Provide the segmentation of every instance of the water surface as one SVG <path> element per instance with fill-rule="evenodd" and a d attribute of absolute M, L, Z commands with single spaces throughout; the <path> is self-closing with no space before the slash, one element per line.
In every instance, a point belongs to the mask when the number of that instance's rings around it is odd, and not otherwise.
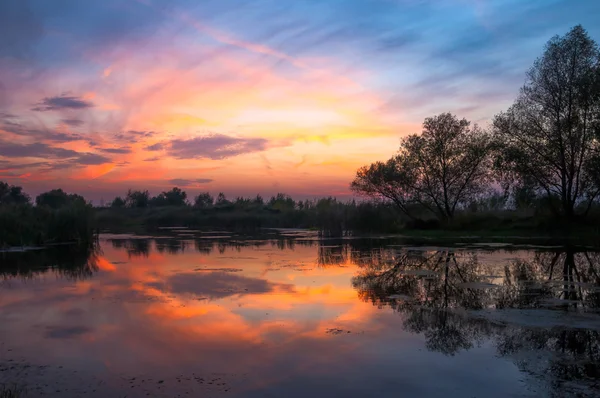
<path fill-rule="evenodd" d="M 479 245 L 447 247 L 412 245 L 391 238 L 327 240 L 299 231 L 287 231 L 285 236 L 248 239 L 230 234 L 169 230 L 161 238 L 103 235 L 98 249 L 85 251 L 66 247 L 20 254 L 3 254 L 0 284 L 0 382 L 27 386 L 28 396 L 155 397 L 296 397 L 317 396 L 344 397 L 453 396 L 486 397 L 592 396 L 599 395 L 600 253 L 573 248 Z"/>

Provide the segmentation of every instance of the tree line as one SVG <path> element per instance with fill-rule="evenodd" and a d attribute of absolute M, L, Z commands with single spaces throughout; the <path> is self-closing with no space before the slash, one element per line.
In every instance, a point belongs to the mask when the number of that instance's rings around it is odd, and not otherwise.
<path fill-rule="evenodd" d="M 88 246 L 94 244 L 94 216 L 92 207 L 82 196 L 75 194 L 69 194 L 60 189 L 55 189 L 38 195 L 35 199 L 35 207 L 30 196 L 23 191 L 22 187 L 13 185 L 0 181 L 0 249 L 5 247 L 38 245 L 71 242 Z"/>
<path fill-rule="evenodd" d="M 447 112 L 424 120 L 422 133 L 410 135 L 402 140 L 399 151 L 387 161 L 381 161 L 359 168 L 350 188 L 358 194 L 392 203 L 405 216 L 413 219 L 420 216 L 414 213 L 415 204 L 430 216 L 445 222 L 451 221 L 459 211 L 469 208 L 485 197 L 494 197 L 502 208 L 516 208 L 530 206 L 546 206 L 554 216 L 571 221 L 586 216 L 600 195 L 600 54 L 597 43 L 591 39 L 582 26 L 576 26 L 563 36 L 555 36 L 546 45 L 543 55 L 536 60 L 526 76 L 526 81 L 513 105 L 507 110 L 495 116 L 490 127 L 486 130 Z"/>

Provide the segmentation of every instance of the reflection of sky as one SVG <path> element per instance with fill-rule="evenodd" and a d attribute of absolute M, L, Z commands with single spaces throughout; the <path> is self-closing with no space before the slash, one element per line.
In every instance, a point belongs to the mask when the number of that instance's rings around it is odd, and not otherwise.
<path fill-rule="evenodd" d="M 0 120 L 0 178 L 23 185 L 33 193 L 60 184 L 96 200 L 124 192 L 129 187 L 150 189 L 154 193 L 176 183 L 192 192 L 221 190 L 231 195 L 283 192 L 308 196 L 330 194 L 345 195 L 354 170 L 363 163 L 391 155 L 400 136 L 417 131 L 424 117 L 449 110 L 483 124 L 513 100 L 528 68 L 551 36 L 562 33 L 579 22 L 597 39 L 600 32 L 594 18 L 600 13 L 600 4 L 593 0 L 478 1 L 472 0 L 415 1 L 409 0 L 246 1 L 218 0 L 205 1 L 111 0 L 101 2 L 24 0 L 0 4 Z"/>
<path fill-rule="evenodd" d="M 154 396 L 173 396 L 172 392 L 205 391 L 190 381 L 177 382 L 178 377 L 197 375 L 225 378 L 233 396 L 318 396 L 322 394 L 330 396 L 447 396 L 448 392 L 478 396 L 506 396 L 524 391 L 523 376 L 511 362 L 495 357 L 495 348 L 487 343 L 451 357 L 426 350 L 424 336 L 411 334 L 403 329 L 403 316 L 388 308 L 380 309 L 358 299 L 349 279 L 358 271 L 353 262 L 322 267 L 317 265 L 317 246 L 296 246 L 295 250 L 285 249 L 254 250 L 249 247 L 202 254 L 190 249 L 176 255 L 160 254 L 151 247 L 148 256 L 130 256 L 125 248 L 117 248 L 105 243 L 97 263 L 99 271 L 93 278 L 74 282 L 56 278 L 51 274 L 29 281 L 11 280 L 0 289 L 0 364 L 9 357 L 30 363 L 51 366 L 26 380 L 52 380 L 49 385 L 103 395 L 110 388 L 130 389 L 130 378 L 136 377 L 134 395 L 150 390 Z M 243 269 L 237 272 L 193 271 L 218 268 Z M 223 282 L 207 281 L 203 275 L 221 275 Z M 341 329 L 341 334 L 326 333 L 330 329 Z M 106 381 L 104 388 L 97 385 L 99 379 Z M 186 276 L 185 284 L 177 278 Z"/>

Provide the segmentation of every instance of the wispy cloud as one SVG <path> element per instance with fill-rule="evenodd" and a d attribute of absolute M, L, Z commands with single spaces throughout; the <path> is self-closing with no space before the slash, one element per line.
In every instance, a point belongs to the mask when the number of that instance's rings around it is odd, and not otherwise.
<path fill-rule="evenodd" d="M 150 145 L 144 148 L 148 151 L 159 151 L 163 149 L 163 144 L 161 143 L 155 143 L 157 144 Z"/>
<path fill-rule="evenodd" d="M 64 95 L 52 97 L 47 97 L 41 100 L 32 110 L 37 111 L 49 111 L 71 109 L 79 110 L 92 107 L 95 105 L 93 103 L 82 98 L 81 97 L 71 96 L 63 94 Z"/>
<path fill-rule="evenodd" d="M 117 154 L 128 154 L 132 152 L 132 148 L 130 147 L 121 147 L 119 148 L 99 148 L 99 150 L 106 153 Z"/>
<path fill-rule="evenodd" d="M 23 144 L 4 142 L 0 142 L 0 156 L 11 158 L 32 158 L 55 159 L 69 159 L 71 164 L 88 165 L 97 165 L 111 162 L 111 159 L 98 154 L 86 152 L 83 153 L 68 149 L 57 147 L 53 147 L 43 143 Z"/>
<path fill-rule="evenodd" d="M 168 183 L 173 185 L 180 186 L 189 186 L 199 184 L 206 184 L 214 181 L 213 179 L 207 178 L 193 179 L 189 179 L 175 178 L 177 179 L 172 179 L 168 181 Z"/>
<path fill-rule="evenodd" d="M 73 118 L 71 119 L 61 119 L 61 122 L 72 127 L 78 127 L 84 124 L 84 121 L 80 119 L 77 119 Z"/>
<path fill-rule="evenodd" d="M 205 158 L 217 160 L 249 153 L 262 151 L 266 149 L 268 145 L 268 140 L 261 138 L 245 138 L 230 136 L 222 134 L 214 134 L 188 139 L 176 139 L 171 141 L 167 151 L 170 156 L 180 159 L 198 159 Z"/>

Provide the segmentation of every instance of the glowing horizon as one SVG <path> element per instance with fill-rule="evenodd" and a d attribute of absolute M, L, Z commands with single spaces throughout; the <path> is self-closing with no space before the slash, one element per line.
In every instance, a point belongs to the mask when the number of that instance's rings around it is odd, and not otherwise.
<path fill-rule="evenodd" d="M 84 195 L 87 199 L 107 201 L 131 189 L 147 189 L 154 194 L 178 185 L 192 196 L 200 191 L 223 192 L 229 197 L 285 192 L 297 198 L 350 195 L 348 185 L 358 166 L 393 155 L 403 135 L 419 132 L 423 118 L 448 111 L 483 125 L 512 102 L 529 68 L 549 38 L 581 22 L 593 38 L 600 37 L 600 28 L 592 22 L 600 10 L 598 2 L 536 1 L 531 2 L 458 0 L 437 2 L 401 0 L 337 1 L 280 3 L 268 1 L 245 2 L 243 6 L 228 0 L 199 4 L 184 0 L 164 4 L 155 0 L 54 3 L 34 0 L 0 4 L 0 33 L 11 41 L 0 45 L 0 180 L 22 186 L 32 195 L 57 187 Z"/>

